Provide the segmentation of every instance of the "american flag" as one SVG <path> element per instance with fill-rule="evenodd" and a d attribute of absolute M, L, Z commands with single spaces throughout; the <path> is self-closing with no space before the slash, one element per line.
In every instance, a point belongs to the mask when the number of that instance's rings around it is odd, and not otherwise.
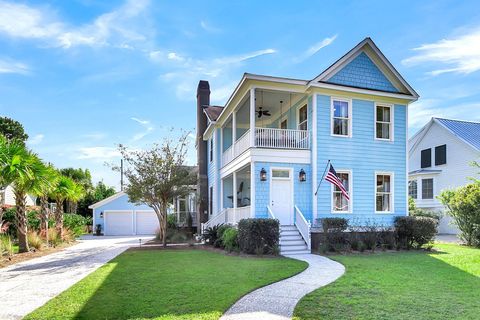
<path fill-rule="evenodd" d="M 348 192 L 345 188 L 342 182 L 338 177 L 336 172 L 332 165 L 330 163 L 330 167 L 328 172 L 325 178 L 325 180 L 331 183 L 340 189 L 340 190 L 346 199 L 348 200 L 350 199 L 348 193 Z"/>

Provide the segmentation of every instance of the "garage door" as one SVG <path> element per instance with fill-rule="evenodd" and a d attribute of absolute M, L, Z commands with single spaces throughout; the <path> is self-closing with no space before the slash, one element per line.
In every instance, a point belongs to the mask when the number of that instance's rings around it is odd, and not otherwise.
<path fill-rule="evenodd" d="M 136 214 L 136 234 L 141 235 L 151 235 L 155 234 L 159 226 L 158 218 L 157 217 L 153 211 L 137 211 Z"/>
<path fill-rule="evenodd" d="M 105 229 L 104 231 L 105 235 L 130 235 L 134 234 L 133 221 L 133 211 L 110 211 L 105 213 Z"/>

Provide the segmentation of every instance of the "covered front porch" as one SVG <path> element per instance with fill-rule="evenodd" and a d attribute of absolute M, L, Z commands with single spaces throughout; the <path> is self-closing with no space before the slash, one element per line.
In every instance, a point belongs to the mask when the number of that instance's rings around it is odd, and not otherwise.
<path fill-rule="evenodd" d="M 309 110 L 306 95 L 301 93 L 252 88 L 240 102 L 237 107 L 228 117 L 221 129 L 222 166 L 227 165 L 250 148 L 305 150 L 310 150 L 309 117 Z"/>

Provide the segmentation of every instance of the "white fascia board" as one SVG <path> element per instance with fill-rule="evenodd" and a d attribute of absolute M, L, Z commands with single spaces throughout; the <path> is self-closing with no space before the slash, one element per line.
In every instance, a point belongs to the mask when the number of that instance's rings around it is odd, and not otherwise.
<path fill-rule="evenodd" d="M 417 98 L 411 95 L 404 94 L 398 93 L 393 93 L 375 90 L 358 88 L 321 82 L 317 83 L 313 82 L 308 85 L 308 88 L 312 87 L 336 90 L 349 92 L 363 94 L 380 96 L 387 97 L 402 99 L 406 100 L 410 102 L 413 102 L 417 100 Z"/>
<path fill-rule="evenodd" d="M 125 195 L 126 195 L 126 193 L 122 191 L 121 191 L 109 197 L 91 205 L 87 208 L 91 209 L 95 209 L 106 204 L 111 202 Z"/>

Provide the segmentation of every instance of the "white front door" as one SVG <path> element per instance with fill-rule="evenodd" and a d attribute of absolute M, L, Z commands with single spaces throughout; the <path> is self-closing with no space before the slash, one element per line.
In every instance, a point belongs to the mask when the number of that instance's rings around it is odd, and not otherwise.
<path fill-rule="evenodd" d="M 281 225 L 293 225 L 293 205 L 292 200 L 293 196 L 292 183 L 289 170 L 272 170 L 272 180 L 270 194 L 270 204 L 272 211 L 275 216 L 280 222 Z"/>

